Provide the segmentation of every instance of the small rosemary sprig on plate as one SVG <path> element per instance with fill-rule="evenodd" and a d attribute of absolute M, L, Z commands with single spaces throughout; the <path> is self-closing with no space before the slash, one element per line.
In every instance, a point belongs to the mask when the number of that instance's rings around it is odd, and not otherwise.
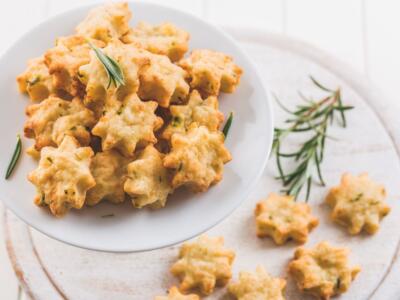
<path fill-rule="evenodd" d="M 304 185 L 306 185 L 306 201 L 308 201 L 310 193 L 313 175 L 316 174 L 321 185 L 325 186 L 320 166 L 324 158 L 325 142 L 327 135 L 327 129 L 337 114 L 339 115 L 342 127 L 346 127 L 346 123 L 345 112 L 353 108 L 352 106 L 345 106 L 342 102 L 340 88 L 333 90 L 327 88 L 310 76 L 311 81 L 320 89 L 328 93 L 328 95 L 317 102 L 300 95 L 304 102 L 296 107 L 294 111 L 288 109 L 277 99 L 278 104 L 287 112 L 292 116 L 285 122 L 290 125 L 285 128 L 274 128 L 273 152 L 276 158 L 276 162 L 279 173 L 278 179 L 282 181 L 284 188 L 283 192 L 289 195 L 293 195 L 297 198 Z M 310 137 L 306 140 L 293 152 L 286 153 L 282 152 L 281 148 L 284 138 L 290 134 L 295 133 L 303 133 L 309 131 Z M 282 166 L 282 159 L 289 159 L 294 162 L 295 168 L 286 174 Z"/>
<path fill-rule="evenodd" d="M 5 179 L 8 179 L 11 175 L 16 165 L 21 154 L 22 146 L 20 135 L 17 135 L 17 143 L 15 147 L 15 149 L 9 164 L 6 172 Z"/>
<path fill-rule="evenodd" d="M 229 132 L 230 128 L 232 124 L 233 118 L 233 112 L 230 112 L 229 116 L 224 126 L 222 131 L 225 137 L 225 140 Z"/>
<path fill-rule="evenodd" d="M 122 69 L 121 68 L 118 63 L 112 58 L 104 53 L 101 49 L 94 45 L 89 41 L 88 42 L 89 46 L 92 48 L 100 62 L 102 63 L 106 71 L 109 80 L 107 88 L 107 89 L 111 86 L 112 82 L 117 89 L 120 85 L 125 85 L 125 81 Z"/>

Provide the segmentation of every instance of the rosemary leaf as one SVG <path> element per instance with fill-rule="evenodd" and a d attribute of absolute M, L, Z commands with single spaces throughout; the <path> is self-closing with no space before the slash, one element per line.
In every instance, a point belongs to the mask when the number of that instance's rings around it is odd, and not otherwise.
<path fill-rule="evenodd" d="M 300 98 L 304 101 L 303 104 L 297 105 L 293 111 L 283 106 L 281 102 L 276 97 L 278 105 L 292 117 L 285 121 L 287 127 L 283 128 L 274 128 L 273 152 L 276 157 L 277 168 L 279 173 L 276 178 L 282 181 L 283 190 L 286 194 L 295 196 L 296 199 L 305 185 L 306 191 L 305 199 L 308 201 L 311 191 L 314 174 L 318 180 L 320 185 L 325 185 L 321 169 L 321 163 L 323 162 L 326 138 L 335 139 L 327 134 L 328 127 L 338 114 L 341 127 L 346 127 L 346 122 L 345 113 L 354 107 L 343 105 L 340 89 L 332 90 L 320 84 L 317 80 L 310 76 L 310 78 L 314 85 L 323 91 L 329 94 L 318 101 L 311 100 L 311 98 L 307 98 L 300 93 Z M 289 152 L 281 151 L 281 147 L 285 138 L 292 133 L 312 133 L 298 147 L 295 151 Z M 294 167 L 291 171 L 285 172 L 283 165 L 283 159 L 290 161 Z"/>
<path fill-rule="evenodd" d="M 310 75 L 309 77 L 316 86 L 320 88 L 320 89 L 325 91 L 328 92 L 332 92 L 334 91 L 325 87 L 317 81 L 314 77 Z"/>
<path fill-rule="evenodd" d="M 233 119 L 233 112 L 230 112 L 229 116 L 224 126 L 222 131 L 225 137 L 225 140 L 229 132 Z"/>
<path fill-rule="evenodd" d="M 9 164 L 6 172 L 5 179 L 8 179 L 11 175 L 16 165 L 21 154 L 22 144 L 21 140 L 20 135 L 17 135 L 17 144 L 16 144 L 14 152 Z"/>
<path fill-rule="evenodd" d="M 322 175 L 320 167 L 320 159 L 319 161 L 317 152 L 315 152 L 314 159 L 315 159 L 315 163 L 318 176 L 320 183 L 323 186 L 325 186 L 325 183 L 323 178 Z"/>
<path fill-rule="evenodd" d="M 109 214 L 103 215 L 102 214 L 101 218 L 106 218 L 112 217 L 116 216 L 112 213 Z"/>
<path fill-rule="evenodd" d="M 122 85 L 125 85 L 125 81 L 123 73 L 121 68 L 117 62 L 114 59 L 107 55 L 103 53 L 101 49 L 94 45 L 89 41 L 88 42 L 89 46 L 92 48 L 100 62 L 102 63 L 105 69 L 108 76 L 109 81 L 108 83 L 107 90 L 113 83 L 116 88 L 117 88 Z"/>
<path fill-rule="evenodd" d="M 284 182 L 285 182 L 283 169 L 281 165 L 280 157 L 279 152 L 280 154 L 280 149 L 279 140 L 278 143 L 276 147 L 276 151 L 277 155 L 276 156 L 276 160 L 278 168 L 280 179 Z"/>
<path fill-rule="evenodd" d="M 277 103 L 282 109 L 283 110 L 290 114 L 296 114 L 290 110 L 284 105 L 283 104 L 276 95 L 275 93 L 272 93 L 273 98 L 274 98 Z"/>

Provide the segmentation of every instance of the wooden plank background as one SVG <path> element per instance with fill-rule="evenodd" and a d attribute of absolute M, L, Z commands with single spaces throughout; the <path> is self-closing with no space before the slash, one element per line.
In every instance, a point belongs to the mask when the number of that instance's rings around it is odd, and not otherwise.
<path fill-rule="evenodd" d="M 245 0 L 154 0 L 156 2 L 192 13 L 221 26 L 241 27 L 284 34 L 293 37 L 304 40 L 333 54 L 368 78 L 381 89 L 393 105 L 399 105 L 396 96 L 396 87 L 399 82 L 398 70 L 400 69 L 400 35 L 397 30 L 400 26 L 400 1 L 392 0 Z M 7 3 L 7 7 L 0 11 L 0 53 L 6 50 L 20 35 L 45 18 L 85 3 L 104 2 L 96 0 L 12 0 Z M 0 228 L 0 293 L 3 299 L 21 299 L 25 297 L 19 288 L 7 256 L 3 229 Z M 2 222 L 4 208 L 0 205 L 0 226 Z"/>

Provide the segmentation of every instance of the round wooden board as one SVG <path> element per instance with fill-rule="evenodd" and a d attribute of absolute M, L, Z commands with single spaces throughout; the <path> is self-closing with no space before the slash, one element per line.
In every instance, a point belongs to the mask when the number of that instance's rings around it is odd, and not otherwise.
<path fill-rule="evenodd" d="M 332 87 L 341 86 L 345 103 L 356 106 L 354 110 L 348 113 L 348 128 L 333 127 L 329 134 L 340 138 L 335 141 L 328 141 L 323 171 L 328 186 L 337 184 L 343 172 L 348 171 L 357 174 L 367 170 L 372 178 L 385 184 L 388 191 L 388 201 L 392 209 L 391 214 L 382 222 L 380 231 L 374 236 L 363 235 L 352 237 L 328 220 L 329 209 L 322 203 L 328 188 L 313 187 L 310 203 L 314 212 L 320 219 L 320 224 L 312 234 L 306 246 L 311 246 L 322 240 L 327 240 L 336 245 L 346 246 L 351 249 L 351 264 L 361 264 L 362 271 L 349 290 L 341 299 L 395 299 L 400 293 L 396 280 L 400 274 L 398 256 L 400 217 L 400 189 L 398 183 L 400 176 L 399 150 L 400 144 L 399 108 L 388 105 L 383 96 L 365 79 L 334 58 L 309 45 L 285 37 L 259 32 L 230 29 L 231 34 L 238 39 L 255 62 L 267 85 L 290 108 L 298 102 L 297 91 L 317 97 L 320 92 L 310 82 L 308 75 L 313 75 L 326 85 Z M 126 254 L 101 253 L 73 247 L 54 240 L 28 227 L 7 210 L 5 218 L 6 240 L 9 254 L 16 273 L 28 295 L 34 299 L 140 299 L 152 299 L 156 295 L 162 295 L 171 286 L 179 283 L 167 270 L 176 258 L 179 245 L 151 252 Z M 280 190 L 280 184 L 272 178 L 277 173 L 271 160 L 257 187 L 247 201 L 227 219 L 208 232 L 209 235 L 223 235 L 228 247 L 235 249 L 237 255 L 234 266 L 235 279 L 239 270 L 253 270 L 260 263 L 273 275 L 287 277 L 286 267 L 297 245 L 293 242 L 277 248 L 269 239 L 258 239 L 255 235 L 253 211 L 256 202 L 270 192 Z M 288 277 L 287 299 L 310 299 L 298 293 L 292 281 Z M 230 299 L 225 289 L 218 289 L 209 299 Z M 280 110 L 275 109 L 276 124 L 280 124 L 285 116 Z M 132 238 L 139 233 L 133 231 Z"/>

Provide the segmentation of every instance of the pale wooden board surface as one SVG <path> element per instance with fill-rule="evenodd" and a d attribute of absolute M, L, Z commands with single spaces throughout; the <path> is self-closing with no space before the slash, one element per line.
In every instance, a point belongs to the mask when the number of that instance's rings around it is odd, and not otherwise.
<path fill-rule="evenodd" d="M 400 19 L 398 15 L 400 11 L 400 2 L 393 0 L 327 0 L 323 1 L 313 0 L 269 0 L 255 1 L 233 0 L 229 1 L 213 0 L 157 0 L 161 4 L 178 8 L 200 16 L 217 24 L 254 28 L 292 35 L 312 43 L 346 61 L 353 67 L 361 71 L 366 75 L 383 90 L 386 101 L 385 110 L 390 113 L 395 114 L 396 110 L 390 110 L 392 106 L 400 106 L 396 91 L 399 81 L 398 71 L 400 64 L 399 50 L 400 46 L 400 38 L 397 32 L 400 24 Z M 103 2 L 98 0 L 15 0 L 7 2 L 6 9 L 0 10 L 0 33 L 2 37 L 0 44 L 0 54 L 9 47 L 14 40 L 44 18 L 76 6 L 94 2 Z M 17 299 L 18 291 L 17 283 L 8 261 L 2 236 L 3 231 L 0 225 L 0 293 L 4 299 Z"/>
<path fill-rule="evenodd" d="M 321 188 L 314 188 L 311 202 L 315 212 L 320 218 L 321 224 L 312 235 L 308 245 L 312 245 L 321 240 L 328 239 L 338 245 L 346 245 L 352 249 L 351 261 L 362 265 L 363 270 L 346 295 L 341 299 L 369 299 L 376 291 L 387 297 L 389 292 L 398 293 L 393 285 L 391 290 L 378 288 L 388 273 L 392 274 L 390 268 L 397 250 L 399 239 L 398 227 L 400 223 L 400 204 L 397 200 L 400 195 L 397 179 L 400 175 L 399 156 L 386 129 L 381 125 L 379 118 L 388 116 L 383 105 L 384 100 L 368 88 L 368 83 L 343 67 L 337 70 L 341 64 L 311 47 L 279 37 L 246 32 L 243 46 L 252 56 L 261 70 L 266 83 L 289 105 L 295 101 L 297 88 L 315 95 L 319 92 L 312 87 L 304 74 L 311 73 L 328 85 L 341 84 L 346 103 L 355 105 L 356 109 L 349 118 L 349 130 L 333 129 L 331 135 L 342 137 L 336 142 L 328 144 L 327 160 L 323 168 L 328 185 L 336 184 L 342 171 L 360 172 L 368 170 L 373 178 L 377 178 L 387 186 L 389 194 L 388 200 L 393 210 L 382 225 L 382 230 L 373 237 L 358 236 L 350 238 L 344 231 L 332 224 L 327 218 L 328 210 L 321 203 L 326 190 Z M 151 299 L 156 294 L 161 293 L 177 281 L 167 272 L 169 267 L 176 257 L 178 246 L 150 252 L 134 254 L 121 254 L 99 253 L 76 248 L 62 244 L 26 227 L 11 214 L 7 214 L 8 244 L 15 264 L 23 271 L 25 288 L 36 299 L 59 299 L 63 295 L 69 299 Z M 279 191 L 279 186 L 272 178 L 274 173 L 273 164 L 270 164 L 253 195 L 232 216 L 209 232 L 213 235 L 224 235 L 227 244 L 236 250 L 237 256 L 234 268 L 235 274 L 242 269 L 253 270 L 258 263 L 264 265 L 272 274 L 284 276 L 287 263 L 295 248 L 295 243 L 276 248 L 270 240 L 260 240 L 255 237 L 252 212 L 256 201 L 271 191 Z M 287 299 L 302 299 L 289 279 Z M 208 299 L 229 299 L 222 288 Z M 278 123 L 283 114 L 276 110 Z M 373 112 L 372 108 L 379 108 L 379 117 Z M 397 131 L 392 131 L 396 139 L 400 136 Z M 239 38 L 244 35 L 235 30 Z M 386 121 L 391 124 L 389 117 Z"/>

